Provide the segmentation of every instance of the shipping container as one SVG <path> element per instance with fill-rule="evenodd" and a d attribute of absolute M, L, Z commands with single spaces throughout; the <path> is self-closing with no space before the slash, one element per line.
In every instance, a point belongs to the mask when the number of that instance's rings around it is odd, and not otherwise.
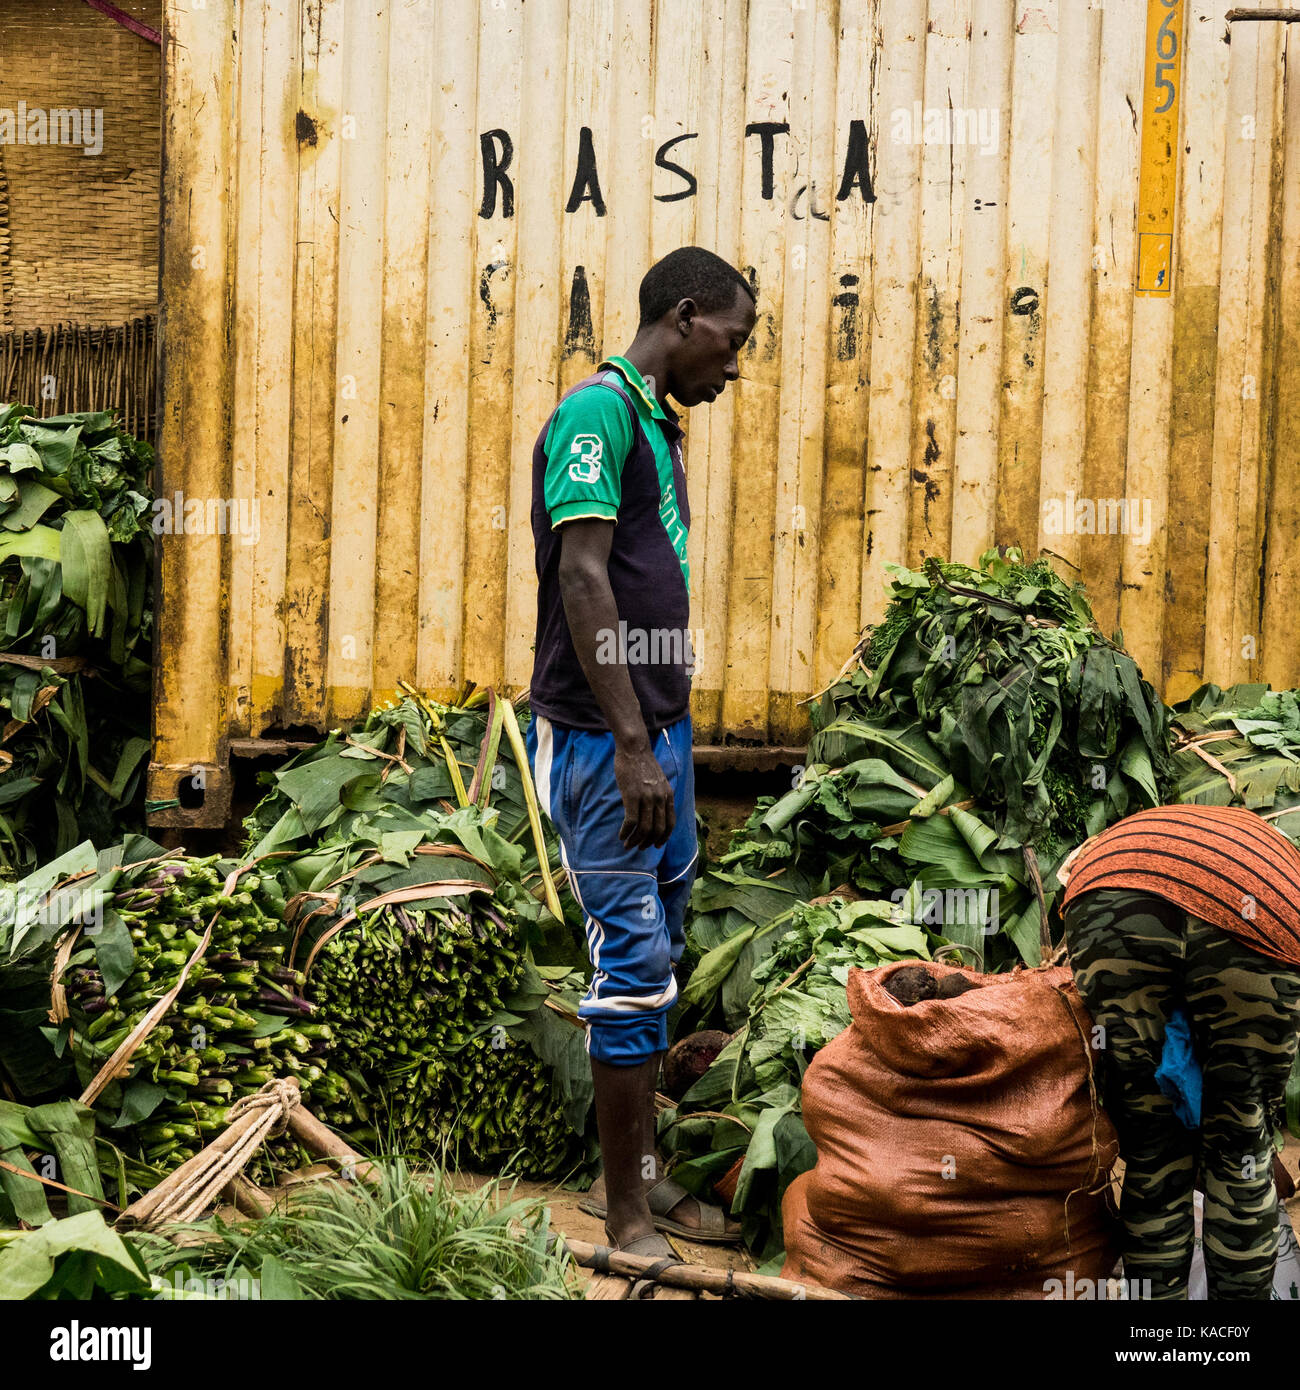
<path fill-rule="evenodd" d="M 885 603 L 885 564 L 947 555 L 970 562 L 994 543 L 1048 550 L 1086 582 L 1103 630 L 1117 629 L 1165 698 L 1181 698 L 1205 679 L 1300 685 L 1300 654 L 1285 613 L 1300 580 L 1300 383 L 1278 368 L 1300 351 L 1300 27 L 1232 12 L 1222 0 L 314 0 L 166 0 L 160 490 L 172 503 L 162 546 L 151 807 L 156 825 L 221 824 L 229 810 L 231 756 L 354 721 L 406 680 L 444 697 L 470 679 L 518 692 L 530 679 L 535 596 L 529 514 L 531 445 L 560 393 L 633 337 L 638 280 L 656 257 L 689 242 L 726 255 L 756 284 L 760 317 L 734 389 L 687 420 L 697 744 L 799 745 L 808 727 L 800 702 L 831 679 Z"/>

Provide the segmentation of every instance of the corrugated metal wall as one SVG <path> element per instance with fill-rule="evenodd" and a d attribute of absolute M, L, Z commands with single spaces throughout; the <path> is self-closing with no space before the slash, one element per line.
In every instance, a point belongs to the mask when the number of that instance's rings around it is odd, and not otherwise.
<path fill-rule="evenodd" d="M 796 702 L 827 681 L 883 606 L 882 561 L 949 555 L 969 561 L 995 542 L 1047 547 L 1081 570 L 1105 629 L 1122 624 L 1129 645 L 1170 699 L 1207 678 L 1300 684 L 1300 656 L 1285 606 L 1300 580 L 1300 385 L 1276 369 L 1300 348 L 1300 81 L 1284 82 L 1285 58 L 1300 59 L 1300 28 L 1226 21 L 1227 0 L 433 0 L 167 1 L 163 478 L 188 498 L 255 499 L 257 536 L 166 535 L 153 798 L 171 796 L 179 769 L 223 762 L 225 738 L 351 721 L 404 678 L 445 693 L 469 678 L 521 688 L 530 677 L 534 592 L 528 513 L 531 443 L 560 392 L 633 336 L 638 279 L 654 259 L 685 242 L 710 246 L 755 276 L 761 314 L 735 389 L 688 419 L 698 741 L 798 742 L 806 728 Z M 1151 288 L 1138 295 L 1139 233 Z M 1090 535 L 1088 501 L 1110 520 Z"/>

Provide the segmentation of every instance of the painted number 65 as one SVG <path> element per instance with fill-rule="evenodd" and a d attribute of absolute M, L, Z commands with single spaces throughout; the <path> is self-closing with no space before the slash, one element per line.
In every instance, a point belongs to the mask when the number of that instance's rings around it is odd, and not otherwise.
<path fill-rule="evenodd" d="M 1176 18 L 1175 6 L 1178 0 L 1162 0 L 1169 10 L 1159 27 L 1156 37 L 1156 48 L 1155 85 L 1164 95 L 1162 101 L 1154 108 L 1154 114 L 1162 114 L 1171 108 L 1176 98 L 1176 86 L 1167 74 L 1173 71 L 1178 50 L 1178 37 L 1172 26 Z"/>

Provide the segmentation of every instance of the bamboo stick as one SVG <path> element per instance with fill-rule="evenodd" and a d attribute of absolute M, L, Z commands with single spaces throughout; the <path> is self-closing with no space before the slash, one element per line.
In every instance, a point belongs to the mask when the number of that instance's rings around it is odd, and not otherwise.
<path fill-rule="evenodd" d="M 313 1153 L 322 1158 L 335 1160 L 345 1167 L 349 1167 L 357 1179 L 367 1182 L 377 1182 L 380 1175 L 376 1169 L 300 1104 L 289 1114 L 288 1123 L 290 1132 Z"/>
<path fill-rule="evenodd" d="M 274 1207 L 274 1201 L 263 1189 L 246 1177 L 242 1172 L 232 1177 L 222 1190 L 222 1194 L 243 1214 L 259 1219 L 270 1214 Z"/>
<path fill-rule="evenodd" d="M 660 1261 L 654 1257 L 642 1257 L 568 1238 L 556 1238 L 580 1265 L 607 1274 L 634 1279 L 650 1278 L 670 1287 L 742 1297 L 784 1301 L 851 1301 L 850 1296 L 809 1283 L 799 1283 L 743 1271 L 721 1270 L 699 1265 L 685 1264 L 672 1265 L 656 1274 L 650 1273 Z"/>

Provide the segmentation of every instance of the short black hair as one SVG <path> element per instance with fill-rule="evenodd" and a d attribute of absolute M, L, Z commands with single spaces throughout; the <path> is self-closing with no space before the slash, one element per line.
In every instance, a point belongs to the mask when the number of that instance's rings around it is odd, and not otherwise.
<path fill-rule="evenodd" d="M 640 325 L 644 326 L 657 321 L 684 298 L 692 298 L 702 313 L 714 313 L 729 308 L 734 301 L 738 286 L 756 303 L 754 290 L 746 278 L 724 259 L 701 247 L 685 246 L 671 252 L 651 267 L 641 282 L 639 290 Z"/>

